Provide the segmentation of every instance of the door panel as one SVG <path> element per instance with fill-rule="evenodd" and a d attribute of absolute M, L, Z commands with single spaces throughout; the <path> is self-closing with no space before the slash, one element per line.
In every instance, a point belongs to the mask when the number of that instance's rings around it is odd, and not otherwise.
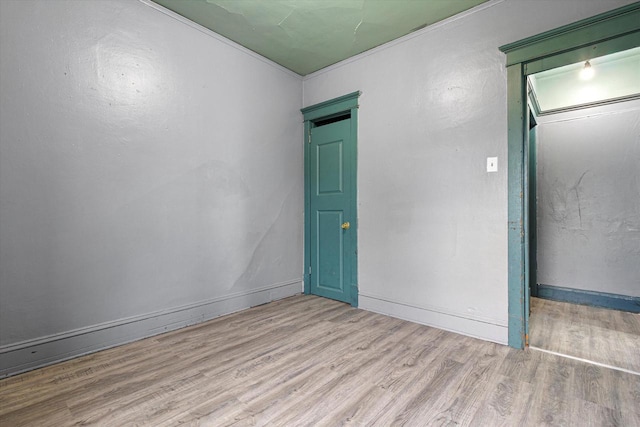
<path fill-rule="evenodd" d="M 318 154 L 318 186 L 316 195 L 337 194 L 342 193 L 343 189 L 343 176 L 342 159 L 343 141 L 339 140 L 317 146 Z"/>
<path fill-rule="evenodd" d="M 317 211 L 318 216 L 317 245 L 316 251 L 317 255 L 317 287 L 333 291 L 343 292 L 345 287 L 343 275 L 343 239 L 341 226 L 343 217 L 343 212 L 339 211 Z"/>
<path fill-rule="evenodd" d="M 352 263 L 350 257 L 354 256 L 348 236 L 351 226 L 356 221 L 351 216 L 350 208 L 353 196 L 350 191 L 350 166 L 352 146 L 354 142 L 350 141 L 351 135 L 351 120 L 347 119 L 311 129 L 311 140 L 309 150 L 309 160 L 310 214 L 310 293 L 346 302 L 351 302 L 350 287 L 351 267 Z"/>

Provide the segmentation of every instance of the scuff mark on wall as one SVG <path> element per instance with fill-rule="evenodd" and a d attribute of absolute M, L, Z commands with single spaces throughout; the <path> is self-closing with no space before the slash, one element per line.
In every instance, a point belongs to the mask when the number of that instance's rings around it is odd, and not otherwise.
<path fill-rule="evenodd" d="M 575 192 L 577 203 L 578 212 L 580 224 L 580 228 L 582 228 L 582 209 L 580 200 L 580 196 L 579 187 L 584 177 L 588 171 L 587 169 L 580 177 L 576 183 L 572 188 L 571 186 L 571 190 Z"/>
<path fill-rule="evenodd" d="M 296 186 L 291 186 L 280 203 L 280 207 L 274 217 L 268 221 L 269 225 L 265 231 L 261 232 L 260 236 L 253 245 L 251 253 L 243 267 L 239 270 L 241 273 L 233 282 L 232 289 L 237 288 L 245 288 L 259 279 L 260 283 L 254 283 L 261 286 L 268 279 L 269 271 L 267 271 L 267 266 L 273 268 L 279 265 L 287 258 L 285 250 L 275 251 L 274 248 L 280 248 L 287 247 L 287 241 L 293 236 L 300 233 L 300 230 L 293 230 L 288 227 L 291 225 L 290 218 L 291 212 L 287 212 L 287 209 L 291 210 L 294 205 L 291 200 L 296 196 Z"/>
<path fill-rule="evenodd" d="M 577 179 L 573 185 L 566 184 L 563 180 L 555 179 L 551 185 L 544 180 L 544 176 L 541 181 L 546 188 L 551 188 L 552 193 L 545 195 L 544 199 L 547 201 L 547 214 L 561 229 L 580 230 L 584 229 L 583 216 L 584 203 L 581 199 L 581 186 L 584 176 L 588 173 L 588 169 Z M 592 219 L 591 212 L 589 218 Z"/>

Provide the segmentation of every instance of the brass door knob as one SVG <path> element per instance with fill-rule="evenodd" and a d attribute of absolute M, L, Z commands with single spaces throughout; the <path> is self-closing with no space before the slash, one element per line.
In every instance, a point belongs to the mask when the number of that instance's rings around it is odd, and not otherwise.
<path fill-rule="evenodd" d="M 348 230 L 350 227 L 350 223 L 348 222 L 344 222 L 341 226 L 342 229 L 344 230 Z"/>

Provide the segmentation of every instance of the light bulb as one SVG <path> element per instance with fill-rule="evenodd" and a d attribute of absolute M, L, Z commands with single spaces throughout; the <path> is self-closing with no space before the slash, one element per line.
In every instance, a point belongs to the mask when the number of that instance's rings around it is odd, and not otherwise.
<path fill-rule="evenodd" d="M 594 75 L 594 71 L 589 61 L 586 61 L 583 68 L 580 72 L 580 76 L 581 80 L 590 80 Z"/>

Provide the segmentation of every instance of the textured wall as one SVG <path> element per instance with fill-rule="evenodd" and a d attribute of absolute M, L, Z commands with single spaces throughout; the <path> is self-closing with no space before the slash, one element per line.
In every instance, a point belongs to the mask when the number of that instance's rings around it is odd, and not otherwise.
<path fill-rule="evenodd" d="M 538 283 L 587 290 L 640 297 L 640 103 L 625 102 L 606 109 L 590 109 L 570 114 L 541 117 L 538 129 L 538 188 Z"/>
<path fill-rule="evenodd" d="M 303 177 L 301 138 L 301 78 L 137 1 L 4 1 L 0 2 L 0 345 L 40 339 L 96 325 L 115 325 L 150 313 L 163 314 L 180 307 L 246 295 L 269 286 L 290 283 L 300 292 L 302 267 Z M 156 324 L 158 331 L 176 326 Z"/>
<path fill-rule="evenodd" d="M 307 106 L 360 89 L 358 158 L 359 284 L 361 306 L 367 308 L 501 342 L 507 342 L 507 124 L 505 56 L 498 50 L 499 46 L 630 3 L 626 1 L 519 1 L 489 2 L 474 13 L 426 29 L 400 42 L 393 43 L 306 77 L 304 81 L 304 105 Z M 486 173 L 486 157 L 499 156 L 499 172 Z"/>
<path fill-rule="evenodd" d="M 302 158 L 300 113 L 302 86 L 298 78 L 136 1 L 4 1 L 0 1 L 0 343 L 5 349 L 20 342 L 58 337 L 96 325 L 108 325 L 207 301 L 247 294 L 271 285 L 299 281 L 302 265 Z M 506 343 L 507 306 L 506 177 L 506 75 L 500 45 L 629 3 L 625 1 L 519 1 L 489 2 L 490 7 L 431 28 L 318 73 L 304 80 L 304 106 L 360 90 L 359 169 L 359 274 L 362 306 Z M 488 156 L 500 157 L 500 172 L 487 175 L 484 165 Z"/>

